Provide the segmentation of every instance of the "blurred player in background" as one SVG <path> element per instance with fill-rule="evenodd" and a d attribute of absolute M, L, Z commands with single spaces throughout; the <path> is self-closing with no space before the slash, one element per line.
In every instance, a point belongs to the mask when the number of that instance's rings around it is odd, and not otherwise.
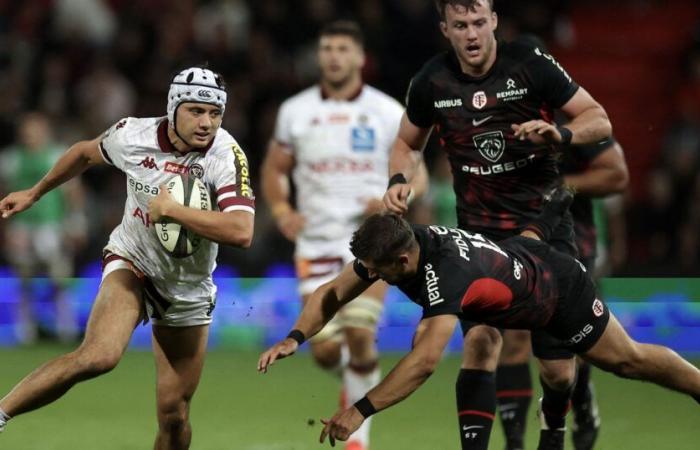
<path fill-rule="evenodd" d="M 239 247 L 249 247 L 253 233 L 254 200 L 246 156 L 231 135 L 220 127 L 227 97 L 222 78 L 211 70 L 194 67 L 182 71 L 172 80 L 168 94 L 167 117 L 122 119 L 97 139 L 75 143 L 63 154 L 49 172 L 30 189 L 11 193 L 0 202 L 3 219 L 29 208 L 46 194 L 96 164 L 112 165 L 126 174 L 127 198 L 122 222 L 112 233 L 103 254 L 103 279 L 88 322 L 84 340 L 78 349 L 48 362 L 27 376 L 0 400 L 0 432 L 11 417 L 39 408 L 56 400 L 78 382 L 99 376 L 113 369 L 122 357 L 135 327 L 141 322 L 152 320 L 153 346 L 157 376 L 156 397 L 159 428 L 154 449 L 188 449 L 191 441 L 189 406 L 200 379 L 216 292 L 212 277 L 219 243 Z M 164 185 L 170 178 L 182 174 L 199 177 L 216 195 L 217 210 L 203 211 L 186 207 L 176 202 Z M 173 258 L 159 243 L 154 224 L 165 218 L 174 221 L 205 238 L 197 252 L 185 258 Z"/>
<path fill-rule="evenodd" d="M 365 61 L 363 34 L 358 25 L 350 21 L 336 21 L 325 26 L 320 33 L 318 45 L 319 83 L 286 100 L 279 109 L 275 132 L 269 146 L 262 170 L 263 193 L 280 230 L 286 238 L 296 243 L 295 262 L 301 296 L 304 304 L 314 290 L 337 275 L 344 265 L 353 258 L 347 246 L 353 231 L 364 218 L 383 208 L 382 197 L 388 182 L 388 162 L 391 143 L 397 132 L 403 108 L 396 100 L 370 86 L 363 84 L 362 71 Z M 377 283 L 357 298 L 348 308 L 344 308 L 310 343 L 312 355 L 322 368 L 342 376 L 344 401 L 352 403 L 363 397 L 380 379 L 376 343 L 376 329 L 383 307 L 383 300 L 387 287 L 385 283 Z M 349 439 L 347 449 L 369 449 L 369 421 Z M 296 190 L 295 202 L 291 199 L 290 176 Z"/>
<path fill-rule="evenodd" d="M 64 292 L 69 277 L 73 275 L 73 259 L 75 251 L 80 248 L 87 230 L 85 218 L 82 209 L 84 202 L 84 193 L 79 179 L 75 179 L 58 190 L 48 193 L 37 203 L 36 207 L 12 219 L 7 226 L 5 236 L 7 258 L 21 281 L 21 287 L 16 335 L 19 342 L 25 344 L 34 343 L 38 337 L 38 326 L 33 305 L 36 283 L 34 277 L 47 276 L 51 284 L 56 310 L 56 323 L 54 332 L 61 342 L 71 342 L 78 337 L 78 329 L 76 320 Z M 0 162 L 4 192 L 18 191 L 29 188 L 53 166 L 62 153 L 62 149 L 52 141 L 52 132 L 49 119 L 41 113 L 33 112 L 23 116 L 18 127 L 18 142 L 3 152 Z"/>
<path fill-rule="evenodd" d="M 389 210 L 401 214 L 406 211 L 407 183 L 413 179 L 415 154 L 421 152 L 430 134 L 434 131 L 452 166 L 459 227 L 480 233 L 494 241 L 518 234 L 526 223 L 539 213 L 544 195 L 554 184 L 561 182 L 553 147 L 560 145 L 596 143 L 611 135 L 611 125 L 603 108 L 582 88 L 578 86 L 552 56 L 531 45 L 497 41 L 495 35 L 498 19 L 491 0 L 436 0 L 442 33 L 451 43 L 453 49 L 430 60 L 412 80 L 407 97 L 407 108 L 390 160 L 391 182 L 384 199 Z M 517 352 L 504 356 L 497 380 L 495 374 L 503 339 L 497 329 L 462 321 L 467 343 L 456 388 L 460 434 L 463 449 L 486 450 L 497 403 L 504 409 L 509 406 L 505 427 L 508 450 L 523 449 L 524 424 L 532 393 L 528 360 L 529 350 L 526 331 L 508 332 L 526 355 L 524 361 L 513 357 Z M 570 351 L 550 336 L 536 331 L 532 337 L 538 358 L 543 392 L 539 450 L 562 450 L 564 443 L 565 418 L 575 379 L 575 364 Z M 571 215 L 566 215 L 549 243 L 560 250 L 576 256 Z M 559 109 L 570 120 L 560 128 L 552 123 L 553 111 Z M 472 433 L 461 432 L 465 427 L 476 431 Z"/>

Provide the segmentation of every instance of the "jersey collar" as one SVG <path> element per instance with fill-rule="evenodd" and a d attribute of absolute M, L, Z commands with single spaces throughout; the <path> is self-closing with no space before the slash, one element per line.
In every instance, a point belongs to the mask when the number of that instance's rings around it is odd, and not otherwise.
<path fill-rule="evenodd" d="M 357 90 L 352 93 L 348 98 L 341 100 L 350 102 L 354 101 L 359 98 L 363 91 L 364 87 L 364 83 L 361 83 Z M 323 101 L 330 99 L 329 93 L 325 90 L 323 86 L 319 84 L 321 97 Z"/>
<path fill-rule="evenodd" d="M 167 118 L 159 123 L 157 130 L 157 136 L 158 144 L 161 150 L 166 153 L 182 153 L 173 145 L 168 136 L 167 130 L 168 126 L 168 122 Z M 211 148 L 216 137 L 216 134 L 211 140 L 208 145 L 204 148 L 190 150 L 196 152 L 205 153 Z"/>

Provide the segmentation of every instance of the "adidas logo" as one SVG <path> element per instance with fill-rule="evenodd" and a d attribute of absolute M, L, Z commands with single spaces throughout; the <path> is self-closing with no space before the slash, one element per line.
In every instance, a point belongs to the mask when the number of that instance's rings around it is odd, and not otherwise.
<path fill-rule="evenodd" d="M 150 157 L 145 157 L 138 165 L 144 167 L 148 169 L 154 169 L 159 170 L 154 158 Z"/>

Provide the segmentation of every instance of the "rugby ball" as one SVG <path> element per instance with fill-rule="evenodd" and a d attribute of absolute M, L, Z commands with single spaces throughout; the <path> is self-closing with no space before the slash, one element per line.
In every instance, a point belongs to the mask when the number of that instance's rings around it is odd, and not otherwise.
<path fill-rule="evenodd" d="M 175 222 L 165 219 L 155 224 L 156 233 L 159 241 L 166 251 L 172 256 L 178 258 L 186 257 L 195 253 L 201 245 L 203 238 Z M 183 174 L 175 176 L 166 183 L 167 189 L 177 202 L 185 206 L 205 211 L 211 210 L 211 201 L 208 189 L 200 179 Z"/>

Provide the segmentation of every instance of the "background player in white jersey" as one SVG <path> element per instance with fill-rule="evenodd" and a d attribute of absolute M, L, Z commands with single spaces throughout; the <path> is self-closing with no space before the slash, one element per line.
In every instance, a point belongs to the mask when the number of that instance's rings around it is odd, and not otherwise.
<path fill-rule="evenodd" d="M 127 198 L 123 221 L 112 233 L 104 253 L 102 282 L 90 316 L 84 341 L 78 349 L 48 362 L 27 376 L 0 401 L 0 431 L 9 418 L 41 407 L 59 398 L 76 383 L 106 373 L 116 366 L 126 348 L 134 328 L 142 321 L 153 320 L 153 347 L 157 372 L 157 411 L 159 426 L 155 449 L 187 449 L 190 443 L 189 405 L 201 375 L 216 290 L 211 278 L 219 243 L 240 247 L 249 247 L 253 232 L 254 203 L 246 157 L 234 139 L 220 127 L 226 103 L 226 91 L 220 76 L 207 69 L 189 68 L 179 73 L 172 81 L 168 96 L 167 118 L 124 118 L 97 139 L 75 143 L 39 182 L 30 189 L 11 193 L 0 202 L 2 217 L 7 218 L 30 207 L 43 195 L 96 164 L 110 163 L 125 173 L 127 181 Z M 163 186 L 167 179 L 183 173 L 200 178 L 216 195 L 218 210 L 202 211 L 179 205 Z M 153 224 L 166 217 L 206 238 L 194 255 L 178 259 L 171 257 L 159 243 Z"/>
<path fill-rule="evenodd" d="M 314 290 L 337 275 L 345 264 L 353 258 L 347 247 L 353 231 L 363 218 L 383 208 L 381 199 L 388 182 L 388 156 L 393 137 L 397 133 L 403 108 L 397 101 L 374 88 L 363 83 L 361 71 L 365 61 L 362 32 L 356 22 L 338 21 L 329 24 L 320 31 L 318 54 L 320 82 L 285 101 L 279 110 L 275 133 L 270 143 L 262 171 L 263 194 L 271 209 L 280 231 L 290 240 L 296 241 L 295 259 L 301 294 L 304 302 Z M 347 307 L 311 341 L 311 351 L 317 363 L 323 368 L 343 375 L 345 401 L 353 404 L 379 381 L 378 357 L 375 342 L 375 332 L 387 286 L 378 282 Z M 359 449 L 368 447 L 369 427 L 368 423 L 349 439 L 347 448 Z M 289 182 L 291 174 L 296 190 L 296 209 L 291 205 Z"/>

